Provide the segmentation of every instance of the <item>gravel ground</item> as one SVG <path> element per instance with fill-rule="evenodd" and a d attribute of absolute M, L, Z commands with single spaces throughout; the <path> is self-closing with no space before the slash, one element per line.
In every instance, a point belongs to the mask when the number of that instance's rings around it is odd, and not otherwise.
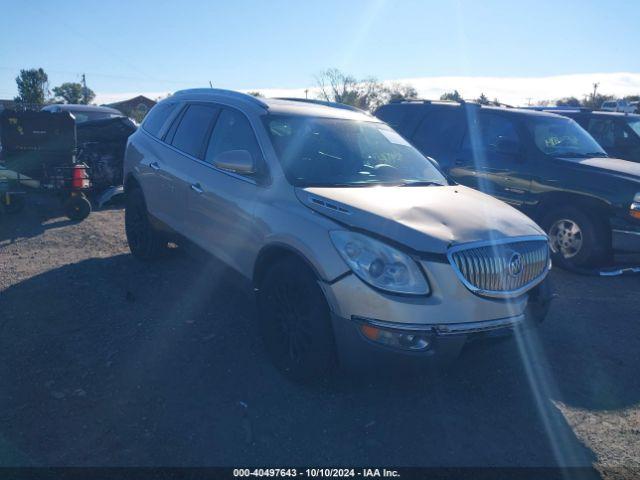
<path fill-rule="evenodd" d="M 630 479 L 640 466 L 640 295 L 640 277 L 612 278 L 582 277 L 556 270 L 551 273 L 558 294 L 547 320 L 538 331 L 506 342 L 470 346 L 451 367 L 420 376 L 340 378 L 318 386 L 293 385 L 281 377 L 267 360 L 253 326 L 257 317 L 243 284 L 220 264 L 173 249 L 163 260 L 146 266 L 129 256 L 123 232 L 123 211 L 115 209 L 96 212 L 79 225 L 66 220 L 51 200 L 34 196 L 24 215 L 0 218 L 0 449 L 0 465 L 156 466 L 335 465 L 511 466 L 595 466 L 605 477 Z"/>

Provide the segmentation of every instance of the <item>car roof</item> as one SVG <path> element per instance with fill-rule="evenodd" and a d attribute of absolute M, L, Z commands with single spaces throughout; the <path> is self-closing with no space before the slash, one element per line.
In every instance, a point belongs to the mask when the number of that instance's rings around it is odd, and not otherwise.
<path fill-rule="evenodd" d="M 123 115 L 120 111 L 110 107 L 92 105 L 76 104 L 52 104 L 46 106 L 41 109 L 45 111 L 49 111 L 54 109 L 58 109 L 62 111 L 83 112 L 100 112 L 116 114 Z"/>
<path fill-rule="evenodd" d="M 219 89 L 194 89 L 179 91 L 162 102 L 173 100 L 210 101 L 252 110 L 256 113 L 270 113 L 288 115 L 294 115 L 355 120 L 362 121 L 380 122 L 380 120 L 363 111 L 347 105 L 302 98 L 270 98 L 256 97 L 236 91 Z"/>
<path fill-rule="evenodd" d="M 439 108 L 461 108 L 465 107 L 478 109 L 484 111 L 494 111 L 502 114 L 549 117 L 558 117 L 554 113 L 526 108 L 518 108 L 507 106 L 499 106 L 481 105 L 475 102 L 470 102 L 442 101 L 438 100 L 430 101 L 408 101 L 392 102 L 380 107 L 380 109 L 387 108 L 396 108 L 417 109 L 422 108 L 426 109 Z"/>

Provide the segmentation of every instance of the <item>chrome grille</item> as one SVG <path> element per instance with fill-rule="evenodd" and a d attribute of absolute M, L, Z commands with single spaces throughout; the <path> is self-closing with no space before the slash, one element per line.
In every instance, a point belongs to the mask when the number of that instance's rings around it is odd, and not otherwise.
<path fill-rule="evenodd" d="M 524 239 L 511 239 L 489 242 L 467 244 L 452 247 L 448 253 L 449 260 L 459 277 L 466 287 L 475 292 L 487 296 L 502 297 L 520 294 L 531 288 L 541 281 L 547 272 L 549 263 L 549 251 L 548 242 L 545 237 L 528 237 Z"/>

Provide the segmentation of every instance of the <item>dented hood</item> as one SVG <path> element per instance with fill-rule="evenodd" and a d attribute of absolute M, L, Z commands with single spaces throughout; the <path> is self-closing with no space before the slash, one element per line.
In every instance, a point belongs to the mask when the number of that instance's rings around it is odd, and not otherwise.
<path fill-rule="evenodd" d="M 504 203 L 480 192 L 459 185 L 455 186 L 393 187 L 378 186 L 372 187 L 322 188 L 318 187 L 296 188 L 296 194 L 300 201 L 315 211 L 352 227 L 376 233 L 420 252 L 445 253 L 450 245 L 510 237 L 536 235 L 544 235 L 543 231 L 528 217 Z"/>

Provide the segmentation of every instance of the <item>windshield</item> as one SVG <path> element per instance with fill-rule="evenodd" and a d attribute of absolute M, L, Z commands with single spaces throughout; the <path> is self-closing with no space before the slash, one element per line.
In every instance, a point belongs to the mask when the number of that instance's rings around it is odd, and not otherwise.
<path fill-rule="evenodd" d="M 74 116 L 76 123 L 85 123 L 83 122 L 109 118 L 115 118 L 123 115 L 115 114 L 110 112 L 90 111 L 72 111 L 68 111 Z"/>
<path fill-rule="evenodd" d="M 267 130 L 288 180 L 295 186 L 349 186 L 429 184 L 446 185 L 447 181 L 432 162 L 428 160 L 392 129 L 383 123 L 314 117 L 268 115 L 264 119 Z"/>
<path fill-rule="evenodd" d="M 532 134 L 535 144 L 539 150 L 548 155 L 556 157 L 583 157 L 606 156 L 605 152 L 592 136 L 574 121 L 566 118 L 560 118 L 531 116 L 527 121 L 527 126 Z"/>
<path fill-rule="evenodd" d="M 628 119 L 627 122 L 628 125 L 635 134 L 640 137 L 640 118 L 634 118 L 632 119 Z"/>

